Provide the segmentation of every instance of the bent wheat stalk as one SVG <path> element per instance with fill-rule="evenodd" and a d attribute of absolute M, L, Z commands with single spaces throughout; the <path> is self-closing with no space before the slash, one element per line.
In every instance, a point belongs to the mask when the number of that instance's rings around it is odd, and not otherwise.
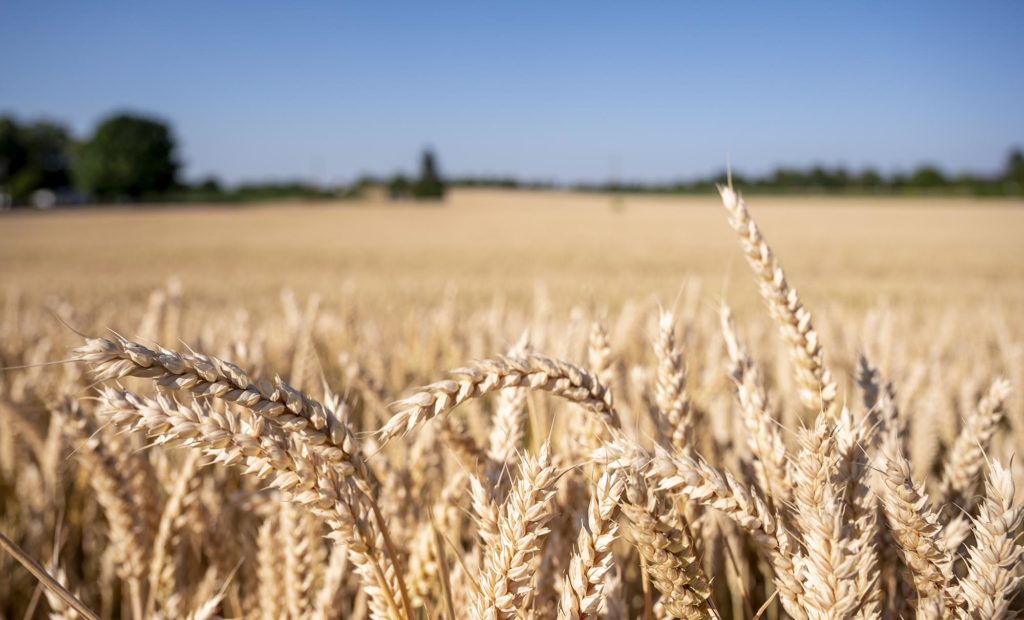
<path fill-rule="evenodd" d="M 290 432 L 302 434 L 305 441 L 312 445 L 324 445 L 334 449 L 324 454 L 331 458 L 343 461 L 350 460 L 355 449 L 355 441 L 349 429 L 327 408 L 287 384 L 278 377 L 272 382 L 266 380 L 254 381 L 239 367 L 227 361 L 194 352 L 185 354 L 160 347 L 155 351 L 115 334 L 113 339 L 89 338 L 85 345 L 73 351 L 77 359 L 92 364 L 94 377 L 100 382 L 130 376 L 153 379 L 160 388 L 189 392 L 196 396 L 208 396 L 239 404 L 262 416 L 273 418 Z"/>
<path fill-rule="evenodd" d="M 599 417 L 608 426 L 619 427 L 619 417 L 613 405 L 611 393 L 593 375 L 569 363 L 535 354 L 528 353 L 520 357 L 502 357 L 478 362 L 469 367 L 450 371 L 457 379 L 437 382 L 423 387 L 415 394 L 393 404 L 394 415 L 379 432 L 382 444 L 412 431 L 421 424 L 433 418 L 447 413 L 465 401 L 482 396 L 499 389 L 524 387 L 529 389 L 546 391 L 581 405 Z"/>
<path fill-rule="evenodd" d="M 333 532 L 332 537 L 347 546 L 353 563 L 364 580 L 364 587 L 382 617 L 402 616 L 398 605 L 404 605 L 400 575 L 395 571 L 393 554 L 387 552 L 379 532 L 380 522 L 371 509 L 372 498 L 365 492 L 366 483 L 357 483 L 355 467 L 343 468 L 339 462 L 323 458 L 319 451 L 304 444 L 299 436 L 286 433 L 263 417 L 254 416 L 248 421 L 226 413 L 213 411 L 197 403 L 191 407 L 176 402 L 162 393 L 155 400 L 142 397 L 127 391 L 104 387 L 101 391 L 99 414 L 116 426 L 143 431 L 155 439 L 156 443 L 176 444 L 199 449 L 216 461 L 229 465 L 242 463 L 246 466 L 243 472 L 266 480 L 289 500 L 304 506 L 325 520 Z"/>

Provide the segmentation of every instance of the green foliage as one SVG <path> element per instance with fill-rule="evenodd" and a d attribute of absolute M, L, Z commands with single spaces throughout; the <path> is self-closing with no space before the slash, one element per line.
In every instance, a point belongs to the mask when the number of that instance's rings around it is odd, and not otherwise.
<path fill-rule="evenodd" d="M 1008 156 L 1004 169 L 999 174 L 986 176 L 966 173 L 950 177 L 936 167 L 928 165 L 920 166 L 909 174 L 882 175 L 876 169 L 868 168 L 856 173 L 840 167 L 832 168 L 817 166 L 805 170 L 781 167 L 766 175 L 758 177 L 748 177 L 734 171 L 732 175 L 734 184 L 747 191 L 784 194 L 956 194 L 982 196 L 1024 196 L 1024 152 L 1016 148 Z M 723 172 L 716 175 L 695 180 L 660 184 L 619 182 L 615 183 L 573 185 L 571 189 L 611 192 L 622 191 L 638 193 L 706 193 L 714 191 L 714 186 L 726 182 L 727 175 Z M 487 179 L 462 179 L 458 185 L 497 185 Z"/>
<path fill-rule="evenodd" d="M 937 168 L 930 166 L 924 166 L 917 169 L 910 178 L 908 184 L 914 187 L 921 188 L 929 188 L 942 187 L 948 183 L 944 176 Z"/>
<path fill-rule="evenodd" d="M 75 168 L 75 181 L 81 189 L 101 199 L 141 198 L 161 194 L 175 187 L 178 165 L 174 157 L 175 145 L 169 127 L 161 122 L 140 116 L 121 114 L 110 117 L 101 123 L 90 140 L 80 149 Z"/>
<path fill-rule="evenodd" d="M 22 131 L 14 119 L 7 117 L 0 117 L 0 187 L 6 187 L 11 183 L 11 179 L 24 167 L 27 159 L 27 150 L 23 140 Z"/>
<path fill-rule="evenodd" d="M 1024 191 L 1024 153 L 1019 149 L 1014 149 L 1010 154 L 1007 160 L 1004 179 L 1007 184 L 1013 186 L 1018 193 Z"/>
<path fill-rule="evenodd" d="M 42 121 L 27 125 L 19 125 L 13 118 L 0 118 L 0 186 L 11 195 L 16 202 L 26 202 L 37 189 L 57 190 L 68 187 L 70 180 L 70 163 L 71 139 L 66 129 L 53 123 Z"/>
<path fill-rule="evenodd" d="M 397 174 L 388 181 L 388 191 L 389 195 L 392 199 L 407 198 L 412 195 L 412 185 L 406 176 L 402 174 Z"/>
<path fill-rule="evenodd" d="M 429 199 L 438 200 L 444 197 L 445 190 L 445 186 L 440 176 L 437 165 L 434 153 L 428 149 L 423 152 L 421 156 L 420 175 L 412 189 L 413 196 L 418 199 Z"/>

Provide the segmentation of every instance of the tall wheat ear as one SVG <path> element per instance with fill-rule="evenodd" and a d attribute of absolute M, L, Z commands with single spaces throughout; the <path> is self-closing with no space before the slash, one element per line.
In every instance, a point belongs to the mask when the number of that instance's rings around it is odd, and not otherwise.
<path fill-rule="evenodd" d="M 812 413 L 823 412 L 830 415 L 834 412 L 837 387 L 830 370 L 825 364 L 824 354 L 809 311 L 805 308 L 796 291 L 789 284 L 780 263 L 749 212 L 744 199 L 730 186 L 719 186 L 722 202 L 729 216 L 729 222 L 738 235 L 742 249 L 757 281 L 759 290 L 789 349 L 801 400 Z"/>

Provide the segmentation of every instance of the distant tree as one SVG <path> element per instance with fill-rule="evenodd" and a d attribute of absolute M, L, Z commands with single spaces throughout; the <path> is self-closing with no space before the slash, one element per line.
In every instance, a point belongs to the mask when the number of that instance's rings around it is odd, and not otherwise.
<path fill-rule="evenodd" d="M 422 153 L 421 160 L 419 177 L 412 189 L 414 197 L 421 199 L 439 199 L 443 198 L 445 191 L 445 186 L 440 176 L 437 165 L 435 155 L 431 150 L 427 149 Z"/>
<path fill-rule="evenodd" d="M 397 174 L 388 181 L 388 191 L 389 195 L 392 199 L 412 197 L 412 184 L 406 176 L 402 174 Z"/>
<path fill-rule="evenodd" d="M 209 176 L 195 185 L 195 190 L 203 193 L 214 194 L 219 194 L 223 192 L 223 190 L 219 180 L 214 176 Z"/>
<path fill-rule="evenodd" d="M 68 187 L 70 179 L 70 160 L 71 140 L 67 129 L 54 123 L 42 121 L 27 125 L 20 125 L 11 117 L 0 118 L 0 186 L 17 202 L 26 202 L 35 190 L 44 189 L 56 190 Z"/>
<path fill-rule="evenodd" d="M 861 173 L 857 181 L 862 188 L 873 189 L 879 188 L 883 184 L 883 180 L 880 174 L 875 170 L 871 168 L 867 168 Z"/>
<path fill-rule="evenodd" d="M 75 168 L 75 179 L 80 188 L 102 199 L 131 198 L 135 199 L 165 192 L 175 186 L 178 167 L 175 157 L 175 144 L 169 127 L 160 121 L 130 114 L 121 114 L 110 117 L 101 123 L 90 140 L 80 149 Z"/>
<path fill-rule="evenodd" d="M 1024 153 L 1018 148 L 1010 152 L 1007 159 L 1006 168 L 1004 172 L 1004 180 L 1011 183 L 1015 184 L 1018 189 L 1024 188 Z"/>
<path fill-rule="evenodd" d="M 42 188 L 55 189 L 69 187 L 71 180 L 71 153 L 72 141 L 66 127 L 48 122 L 38 122 L 23 128 L 24 140 L 28 150 L 28 160 L 27 167 L 33 177 L 29 191 Z"/>
<path fill-rule="evenodd" d="M 0 116 L 0 192 L 13 193 L 11 186 L 13 178 L 24 167 L 27 160 L 27 150 L 23 137 L 21 128 L 13 118 Z"/>
<path fill-rule="evenodd" d="M 909 185 L 919 188 L 931 188 L 943 186 L 947 184 L 947 180 L 943 174 L 936 168 L 932 166 L 923 166 L 916 169 L 909 179 Z"/>

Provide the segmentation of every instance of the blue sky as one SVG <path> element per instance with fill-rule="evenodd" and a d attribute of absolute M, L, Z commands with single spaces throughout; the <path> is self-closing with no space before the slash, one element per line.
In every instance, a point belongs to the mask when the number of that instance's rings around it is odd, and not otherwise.
<path fill-rule="evenodd" d="M 728 155 L 737 169 L 758 174 L 776 165 L 842 164 L 902 171 L 927 161 L 950 171 L 998 169 L 1011 145 L 1024 145 L 1024 4 L 1020 2 L 707 3 L 483 2 L 264 3 L 258 2 L 37 2 L 0 5 L 0 112 L 61 120 L 83 136 L 111 110 L 127 109 L 155 114 L 173 122 L 188 179 L 214 173 L 229 181 L 295 177 L 337 182 L 365 172 L 413 170 L 419 149 L 432 144 L 446 173 L 502 174 L 567 181 L 606 179 L 613 169 L 623 178 L 651 180 L 692 177 L 721 169 Z"/>

